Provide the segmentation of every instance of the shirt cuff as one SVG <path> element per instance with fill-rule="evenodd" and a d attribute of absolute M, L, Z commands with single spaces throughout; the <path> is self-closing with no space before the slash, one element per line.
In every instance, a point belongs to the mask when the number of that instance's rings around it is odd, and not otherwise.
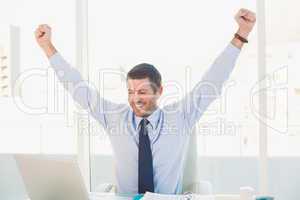
<path fill-rule="evenodd" d="M 242 49 L 240 49 L 232 44 L 233 43 L 230 43 L 227 48 L 228 53 L 233 55 L 237 55 L 240 54 L 241 50 Z"/>
<path fill-rule="evenodd" d="M 51 62 L 56 60 L 60 58 L 58 57 L 61 57 L 59 53 L 57 52 L 55 53 L 51 56 L 50 56 L 48 60 Z"/>
<path fill-rule="evenodd" d="M 57 52 L 51 56 L 48 60 L 49 60 L 51 66 L 55 69 L 61 68 L 61 67 L 65 65 L 63 57 Z"/>

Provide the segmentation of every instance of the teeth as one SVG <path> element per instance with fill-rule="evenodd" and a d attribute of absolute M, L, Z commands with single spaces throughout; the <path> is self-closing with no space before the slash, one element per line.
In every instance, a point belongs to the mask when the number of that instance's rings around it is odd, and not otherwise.
<path fill-rule="evenodd" d="M 136 107 L 142 107 L 144 105 L 142 104 L 136 104 Z"/>

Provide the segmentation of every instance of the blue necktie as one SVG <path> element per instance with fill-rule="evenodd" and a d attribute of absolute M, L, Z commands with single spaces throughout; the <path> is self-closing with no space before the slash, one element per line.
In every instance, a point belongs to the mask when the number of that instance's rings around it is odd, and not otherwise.
<path fill-rule="evenodd" d="M 149 192 L 154 192 L 153 171 L 153 164 L 151 147 L 149 138 L 146 126 L 149 122 L 146 118 L 141 121 L 141 128 L 139 134 L 139 142 L 138 163 L 138 190 L 139 194 L 143 194 L 148 191 Z"/>

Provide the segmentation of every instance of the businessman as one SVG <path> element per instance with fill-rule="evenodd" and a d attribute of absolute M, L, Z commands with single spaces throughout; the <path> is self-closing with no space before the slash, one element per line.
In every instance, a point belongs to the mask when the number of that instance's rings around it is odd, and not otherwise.
<path fill-rule="evenodd" d="M 142 63 L 132 68 L 127 75 L 128 100 L 129 105 L 116 104 L 104 98 L 98 92 L 83 81 L 79 72 L 73 68 L 69 64 L 55 48 L 51 39 L 51 28 L 46 25 L 40 25 L 36 30 L 35 34 L 37 42 L 48 58 L 60 81 L 70 84 L 74 87 L 66 87 L 76 102 L 85 109 L 103 126 L 109 136 L 114 152 L 116 166 L 117 190 L 118 194 L 141 194 L 147 191 L 168 194 L 177 194 L 182 192 L 183 169 L 189 138 L 193 127 L 213 100 L 217 98 L 221 93 L 223 83 L 227 80 L 234 66 L 242 48 L 255 24 L 256 18 L 254 13 L 246 9 L 240 9 L 235 18 L 239 27 L 232 40 L 218 57 L 196 86 L 182 100 L 162 107 L 158 107 L 158 100 L 163 93 L 162 78 L 158 70 L 152 64 Z"/>

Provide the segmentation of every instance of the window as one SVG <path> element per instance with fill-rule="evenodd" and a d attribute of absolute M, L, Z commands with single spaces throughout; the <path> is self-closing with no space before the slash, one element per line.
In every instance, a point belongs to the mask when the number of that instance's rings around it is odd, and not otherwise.
<path fill-rule="evenodd" d="M 19 28 L 20 32 L 20 54 L 19 58 L 20 70 L 19 78 L 23 78 L 24 82 L 22 85 L 22 96 L 15 99 L 16 101 L 11 97 L 7 98 L 1 97 L 0 111 L 6 115 L 0 115 L 1 129 L 0 153 L 34 153 L 57 154 L 76 154 L 76 134 L 74 130 L 72 111 L 73 113 L 72 103 L 67 103 L 70 99 L 56 79 L 55 81 L 53 72 L 50 68 L 46 58 L 41 51 L 35 41 L 34 34 L 35 29 L 39 24 L 46 23 L 53 27 L 53 38 L 57 47 L 68 60 L 74 63 L 75 57 L 75 1 L 71 0 L 65 1 L 45 1 L 38 3 L 33 0 L 12 0 L 4 3 L 8 9 L 2 9 L 0 15 L 0 19 L 5 19 L 5 23 L 1 23 L 2 28 L 6 28 L 11 24 Z"/>
<path fill-rule="evenodd" d="M 278 1 L 267 1 L 266 10 L 267 51 L 267 70 L 268 78 L 270 82 L 270 86 L 267 93 L 268 99 L 268 119 L 264 118 L 263 121 L 268 123 L 268 151 L 270 156 L 300 156 L 300 151 L 299 147 L 300 141 L 300 137 L 299 114 L 300 113 L 298 88 L 300 88 L 300 84 L 298 76 L 299 68 L 299 55 L 298 50 L 300 46 L 300 39 L 299 35 L 300 27 L 296 21 L 296 20 L 299 15 L 296 9 L 297 3 L 293 1 L 284 2 Z"/>

